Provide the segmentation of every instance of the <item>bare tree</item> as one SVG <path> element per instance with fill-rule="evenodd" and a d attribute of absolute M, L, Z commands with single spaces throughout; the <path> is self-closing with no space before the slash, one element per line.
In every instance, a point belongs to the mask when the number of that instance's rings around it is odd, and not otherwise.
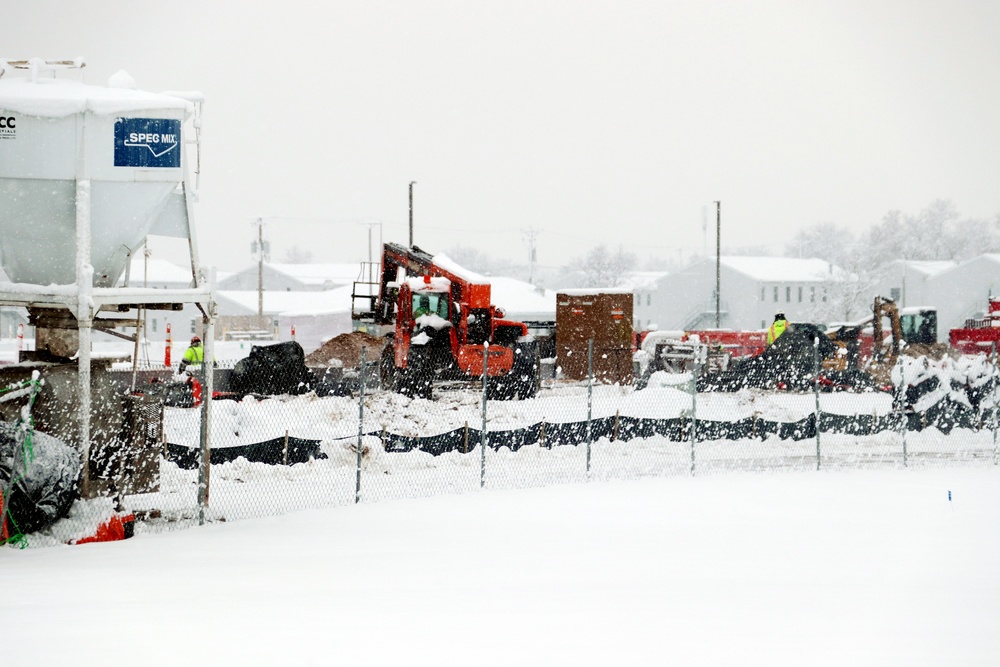
<path fill-rule="evenodd" d="M 845 227 L 838 226 L 830 222 L 823 222 L 800 231 L 785 248 L 785 256 L 803 258 L 820 258 L 837 265 L 843 264 L 844 259 L 853 249 L 855 241 L 853 234 Z"/>
<path fill-rule="evenodd" d="M 455 246 L 447 250 L 447 256 L 459 265 L 477 273 L 487 276 L 500 276 L 511 277 L 527 281 L 530 271 L 527 265 L 514 263 L 508 260 L 495 258 L 474 248 L 463 246 Z"/>
<path fill-rule="evenodd" d="M 948 200 L 935 200 L 916 215 L 906 215 L 899 211 L 892 211 L 886 214 L 881 223 L 872 227 L 864 240 L 864 250 L 872 263 L 883 264 L 897 259 L 918 260 L 965 260 L 979 254 L 1000 248 L 997 218 L 991 221 L 971 218 L 963 220 L 954 204 Z"/>
<path fill-rule="evenodd" d="M 619 248 L 617 252 L 610 251 L 607 246 L 602 244 L 594 248 L 583 258 L 574 260 L 570 266 L 582 272 L 584 279 L 584 287 L 614 287 L 622 284 L 627 273 L 635 270 L 637 262 L 635 254 L 630 252 L 626 252 Z"/>
<path fill-rule="evenodd" d="M 965 260 L 982 253 L 1000 250 L 1000 213 L 992 220 L 962 219 L 954 204 L 947 200 L 935 200 L 916 215 L 909 215 L 897 210 L 890 211 L 864 234 L 855 239 L 847 229 L 826 222 L 800 231 L 786 248 L 786 256 L 822 258 L 838 266 L 844 272 L 824 286 L 826 300 L 817 302 L 814 308 L 816 320 L 853 320 L 864 316 L 871 307 L 871 297 L 881 268 L 895 260 Z"/>
<path fill-rule="evenodd" d="M 294 245 L 286 250 L 283 262 L 291 264 L 307 264 L 313 262 L 313 255 L 311 252 L 302 249 Z"/>

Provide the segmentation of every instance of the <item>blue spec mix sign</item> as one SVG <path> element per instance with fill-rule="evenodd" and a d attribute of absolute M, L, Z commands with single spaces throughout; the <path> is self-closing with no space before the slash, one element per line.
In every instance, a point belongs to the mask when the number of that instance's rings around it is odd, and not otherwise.
<path fill-rule="evenodd" d="M 180 140 L 181 120 L 169 119 L 139 118 L 117 118 L 115 122 L 114 167 L 137 167 L 179 168 L 181 159 Z"/>

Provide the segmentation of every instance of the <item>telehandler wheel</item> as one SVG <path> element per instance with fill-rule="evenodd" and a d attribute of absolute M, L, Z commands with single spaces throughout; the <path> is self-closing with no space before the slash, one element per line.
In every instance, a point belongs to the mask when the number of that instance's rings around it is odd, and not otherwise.
<path fill-rule="evenodd" d="M 396 384 L 397 382 L 398 369 L 395 368 L 395 353 L 393 341 L 390 338 L 388 342 L 383 348 L 379 362 L 379 376 L 382 388 L 387 390 L 398 391 Z"/>
<path fill-rule="evenodd" d="M 407 393 L 415 398 L 432 399 L 433 368 L 429 350 L 419 346 L 411 346 L 409 351 L 407 368 L 404 372 L 407 379 Z"/>
<path fill-rule="evenodd" d="M 518 343 L 515 349 L 515 362 L 509 377 L 514 384 L 514 392 L 520 399 L 529 399 L 536 396 L 540 383 L 540 355 L 536 341 Z"/>
<path fill-rule="evenodd" d="M 510 374 L 503 376 L 491 377 L 488 379 L 487 392 L 487 400 L 509 400 L 515 397 L 516 393 L 516 386 L 511 376 L 513 369 Z"/>

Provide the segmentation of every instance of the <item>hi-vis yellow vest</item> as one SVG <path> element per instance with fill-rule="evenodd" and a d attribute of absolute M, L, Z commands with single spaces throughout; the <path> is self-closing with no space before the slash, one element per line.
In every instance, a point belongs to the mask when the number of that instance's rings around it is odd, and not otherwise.
<path fill-rule="evenodd" d="M 183 359 L 186 363 L 191 364 L 198 365 L 203 363 L 204 355 L 204 350 L 202 345 L 188 347 L 183 356 Z"/>
<path fill-rule="evenodd" d="M 767 345 L 771 345 L 776 339 L 780 337 L 787 327 L 787 320 L 776 320 L 771 326 L 767 335 Z"/>

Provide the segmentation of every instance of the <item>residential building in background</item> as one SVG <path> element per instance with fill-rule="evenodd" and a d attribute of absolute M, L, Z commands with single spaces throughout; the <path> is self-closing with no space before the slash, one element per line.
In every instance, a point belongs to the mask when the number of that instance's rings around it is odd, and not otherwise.
<path fill-rule="evenodd" d="M 847 280 L 846 272 L 823 260 L 771 257 L 722 256 L 719 266 L 721 297 L 719 304 L 719 327 L 728 329 L 755 330 L 767 328 L 779 311 L 791 321 L 815 321 L 825 311 L 829 310 L 832 284 Z M 684 330 L 714 328 L 716 324 L 716 262 L 714 258 L 699 261 L 686 268 L 657 279 L 654 288 L 646 287 L 643 291 L 652 295 L 649 305 L 636 310 L 637 329 Z"/>
<path fill-rule="evenodd" d="M 311 264 L 269 263 L 265 262 L 262 266 L 255 264 L 217 281 L 218 290 L 241 291 L 258 289 L 260 269 L 262 268 L 264 288 L 269 291 L 323 291 L 350 285 L 361 277 L 362 263 L 321 263 Z"/>

